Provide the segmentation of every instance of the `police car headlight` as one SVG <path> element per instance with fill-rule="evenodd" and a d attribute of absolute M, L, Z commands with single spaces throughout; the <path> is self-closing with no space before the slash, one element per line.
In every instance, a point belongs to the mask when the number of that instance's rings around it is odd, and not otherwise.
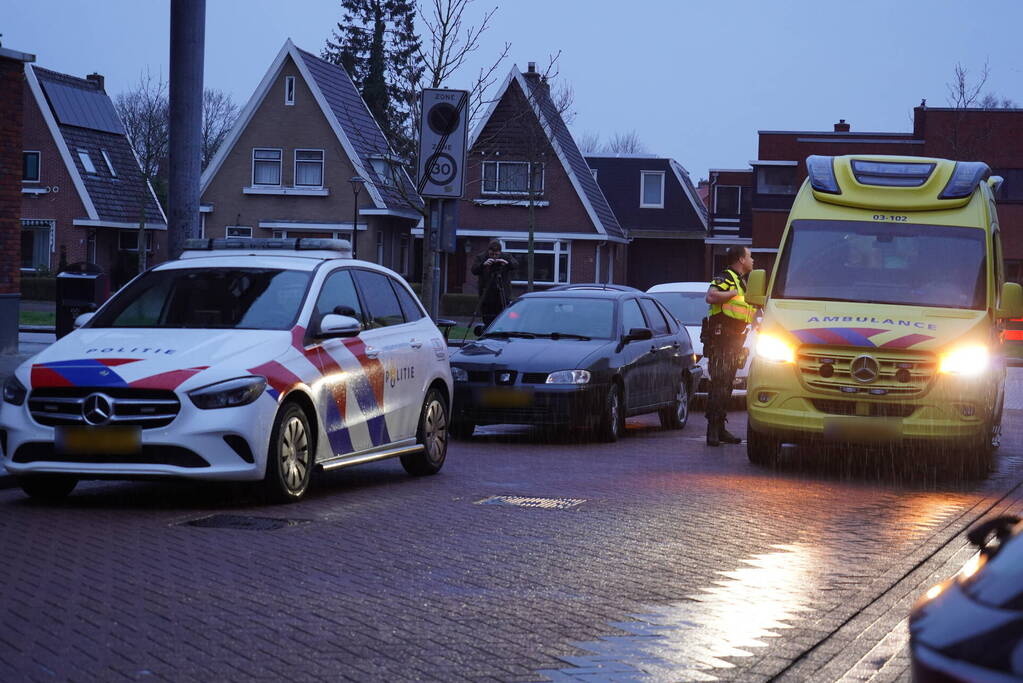
<path fill-rule="evenodd" d="M 546 380 L 546 384 L 585 384 L 589 382 L 592 374 L 586 370 L 564 370 L 554 372 L 549 374 Z"/>
<path fill-rule="evenodd" d="M 12 375 L 8 377 L 3 386 L 3 401 L 15 405 L 22 405 L 27 394 L 27 390 L 15 376 Z"/>
<path fill-rule="evenodd" d="M 468 382 L 468 372 L 463 369 L 458 367 L 452 366 L 451 371 L 453 381 L 458 382 Z"/>
<path fill-rule="evenodd" d="M 757 337 L 755 350 L 758 357 L 769 361 L 781 363 L 793 363 L 795 359 L 793 347 L 784 341 L 776 337 L 766 334 L 761 333 Z"/>
<path fill-rule="evenodd" d="M 223 381 L 188 392 L 189 397 L 195 406 L 201 409 L 215 409 L 242 406 L 252 403 L 261 395 L 267 385 L 264 377 L 250 376 Z"/>
<path fill-rule="evenodd" d="M 986 371 L 990 363 L 990 352 L 984 345 L 974 345 L 953 350 L 943 355 L 940 361 L 940 372 L 947 374 L 952 374 L 969 377 L 975 377 Z"/>

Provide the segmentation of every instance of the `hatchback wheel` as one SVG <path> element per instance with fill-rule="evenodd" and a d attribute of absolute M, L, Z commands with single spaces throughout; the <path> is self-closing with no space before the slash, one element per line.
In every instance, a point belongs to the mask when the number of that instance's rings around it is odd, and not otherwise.
<path fill-rule="evenodd" d="M 78 483 L 78 479 L 74 477 L 65 475 L 31 475 L 18 477 L 17 482 L 24 492 L 29 496 L 36 499 L 52 501 L 60 500 L 68 496 Z"/>
<path fill-rule="evenodd" d="M 284 405 L 278 414 L 272 430 L 264 483 L 265 490 L 270 498 L 276 502 L 295 502 L 302 498 L 309 486 L 314 462 L 314 452 L 312 438 L 308 420 L 303 410 L 296 403 L 290 402 Z"/>
<path fill-rule="evenodd" d="M 616 383 L 612 383 L 606 396 L 600 421 L 597 431 L 597 435 L 600 440 L 606 442 L 612 442 L 617 441 L 621 433 L 624 414 L 621 397 L 621 389 Z"/>
<path fill-rule="evenodd" d="M 689 389 L 689 376 L 683 375 L 679 381 L 673 403 L 669 406 L 661 409 L 659 415 L 661 424 L 664 429 L 678 430 L 684 428 L 688 421 L 691 396 Z"/>
<path fill-rule="evenodd" d="M 430 389 L 422 406 L 416 437 L 417 443 L 423 445 L 423 451 L 401 456 L 401 462 L 405 470 L 412 475 L 419 476 L 436 474 L 442 467 L 445 460 L 449 437 L 449 421 L 447 404 L 441 393 L 435 389 Z"/>

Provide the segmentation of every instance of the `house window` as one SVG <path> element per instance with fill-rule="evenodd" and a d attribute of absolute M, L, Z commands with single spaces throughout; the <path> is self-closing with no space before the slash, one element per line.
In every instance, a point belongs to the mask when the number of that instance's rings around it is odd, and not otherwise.
<path fill-rule="evenodd" d="M 116 178 L 117 174 L 114 168 L 108 153 L 105 149 L 101 149 L 101 154 L 104 160 L 109 172 L 112 177 Z"/>
<path fill-rule="evenodd" d="M 324 154 L 323 150 L 300 150 L 295 150 L 295 185 L 306 187 L 323 187 L 323 172 Z"/>
<path fill-rule="evenodd" d="M 714 211 L 716 216 L 721 217 L 736 217 L 740 215 L 741 186 L 715 186 L 715 206 Z"/>
<path fill-rule="evenodd" d="M 376 237 L 376 263 L 382 265 L 384 264 L 385 248 L 384 232 L 377 232 Z"/>
<path fill-rule="evenodd" d="M 284 81 L 285 85 L 285 105 L 295 105 L 295 76 L 286 76 Z"/>
<path fill-rule="evenodd" d="M 641 189 L 640 208 L 664 208 L 664 183 L 665 173 L 662 171 L 641 171 Z"/>
<path fill-rule="evenodd" d="M 25 270 L 47 270 L 50 266 L 50 256 L 52 252 L 53 232 L 53 225 L 52 221 L 25 219 L 21 221 L 21 248 L 20 269 Z"/>
<path fill-rule="evenodd" d="M 251 238 L 253 228 L 250 226 L 226 226 L 225 231 L 225 237 L 244 238 Z"/>
<path fill-rule="evenodd" d="M 370 162 L 375 174 L 382 184 L 387 185 L 393 185 L 395 172 L 393 166 L 389 160 L 381 158 L 372 158 Z"/>
<path fill-rule="evenodd" d="M 79 149 L 78 152 L 79 157 L 83 165 L 85 171 L 90 174 L 96 174 L 97 172 L 89 154 L 86 150 Z"/>
<path fill-rule="evenodd" d="M 1000 202 L 1005 201 L 1023 201 L 1023 169 L 1000 169 L 993 171 L 993 175 L 997 175 L 1002 177 L 1003 181 L 995 196 L 996 200 Z"/>
<path fill-rule="evenodd" d="M 769 166 L 759 165 L 756 173 L 758 194 L 794 195 L 796 191 L 796 166 Z"/>
<path fill-rule="evenodd" d="M 255 148 L 253 154 L 252 185 L 281 186 L 281 168 L 282 150 L 276 149 Z"/>
<path fill-rule="evenodd" d="M 138 230 L 122 230 L 118 232 L 118 249 L 121 251 L 138 251 Z M 153 235 L 152 231 L 145 231 L 146 243 L 146 252 L 153 252 Z"/>
<path fill-rule="evenodd" d="M 570 241 L 534 241 L 534 282 L 541 284 L 551 284 L 568 283 L 570 269 L 569 253 Z M 528 241 L 521 241 L 503 240 L 503 250 L 516 255 L 519 265 L 513 276 L 513 282 L 524 283 L 528 282 Z"/>
<path fill-rule="evenodd" d="M 398 272 L 403 275 L 407 275 L 409 272 L 409 261 L 410 241 L 408 235 L 402 235 L 400 238 L 399 245 Z"/>
<path fill-rule="evenodd" d="M 533 182 L 533 193 L 543 193 L 544 169 L 541 163 L 530 164 L 529 162 L 483 162 L 483 192 L 491 194 L 529 194 L 529 169 L 532 168 Z"/>
<path fill-rule="evenodd" d="M 36 151 L 25 151 L 23 154 L 23 173 L 22 182 L 39 182 L 40 178 L 40 152 Z"/>

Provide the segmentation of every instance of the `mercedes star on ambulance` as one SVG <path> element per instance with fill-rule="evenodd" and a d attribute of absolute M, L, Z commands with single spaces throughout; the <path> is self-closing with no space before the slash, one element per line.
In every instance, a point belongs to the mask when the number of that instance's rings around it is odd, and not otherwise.
<path fill-rule="evenodd" d="M 772 464 L 783 442 L 819 441 L 861 444 L 928 445 L 916 454 L 955 454 L 969 461 L 989 457 L 998 440 L 1004 396 L 1005 367 L 1001 351 L 1001 333 L 1006 319 L 1023 314 L 1023 291 L 1017 283 L 1004 283 L 1002 249 L 993 193 L 1000 181 L 985 164 L 924 157 L 856 156 L 812 156 L 807 159 L 808 175 L 791 209 L 772 276 L 757 270 L 750 275 L 747 301 L 765 308 L 751 369 L 748 394 L 748 457 L 753 463 Z"/>

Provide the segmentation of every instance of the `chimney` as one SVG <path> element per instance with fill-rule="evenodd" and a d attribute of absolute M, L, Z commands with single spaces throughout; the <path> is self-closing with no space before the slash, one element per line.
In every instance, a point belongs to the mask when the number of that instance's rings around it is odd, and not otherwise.
<path fill-rule="evenodd" d="M 528 62 L 527 73 L 531 74 L 536 73 L 535 64 L 535 62 Z"/>
<path fill-rule="evenodd" d="M 86 79 L 93 82 L 97 84 L 98 88 L 105 93 L 105 80 L 104 76 L 98 73 L 93 73 L 86 76 Z"/>
<path fill-rule="evenodd" d="M 834 132 L 850 132 L 850 124 L 845 121 L 845 119 L 840 119 L 840 121 L 834 124 Z"/>

